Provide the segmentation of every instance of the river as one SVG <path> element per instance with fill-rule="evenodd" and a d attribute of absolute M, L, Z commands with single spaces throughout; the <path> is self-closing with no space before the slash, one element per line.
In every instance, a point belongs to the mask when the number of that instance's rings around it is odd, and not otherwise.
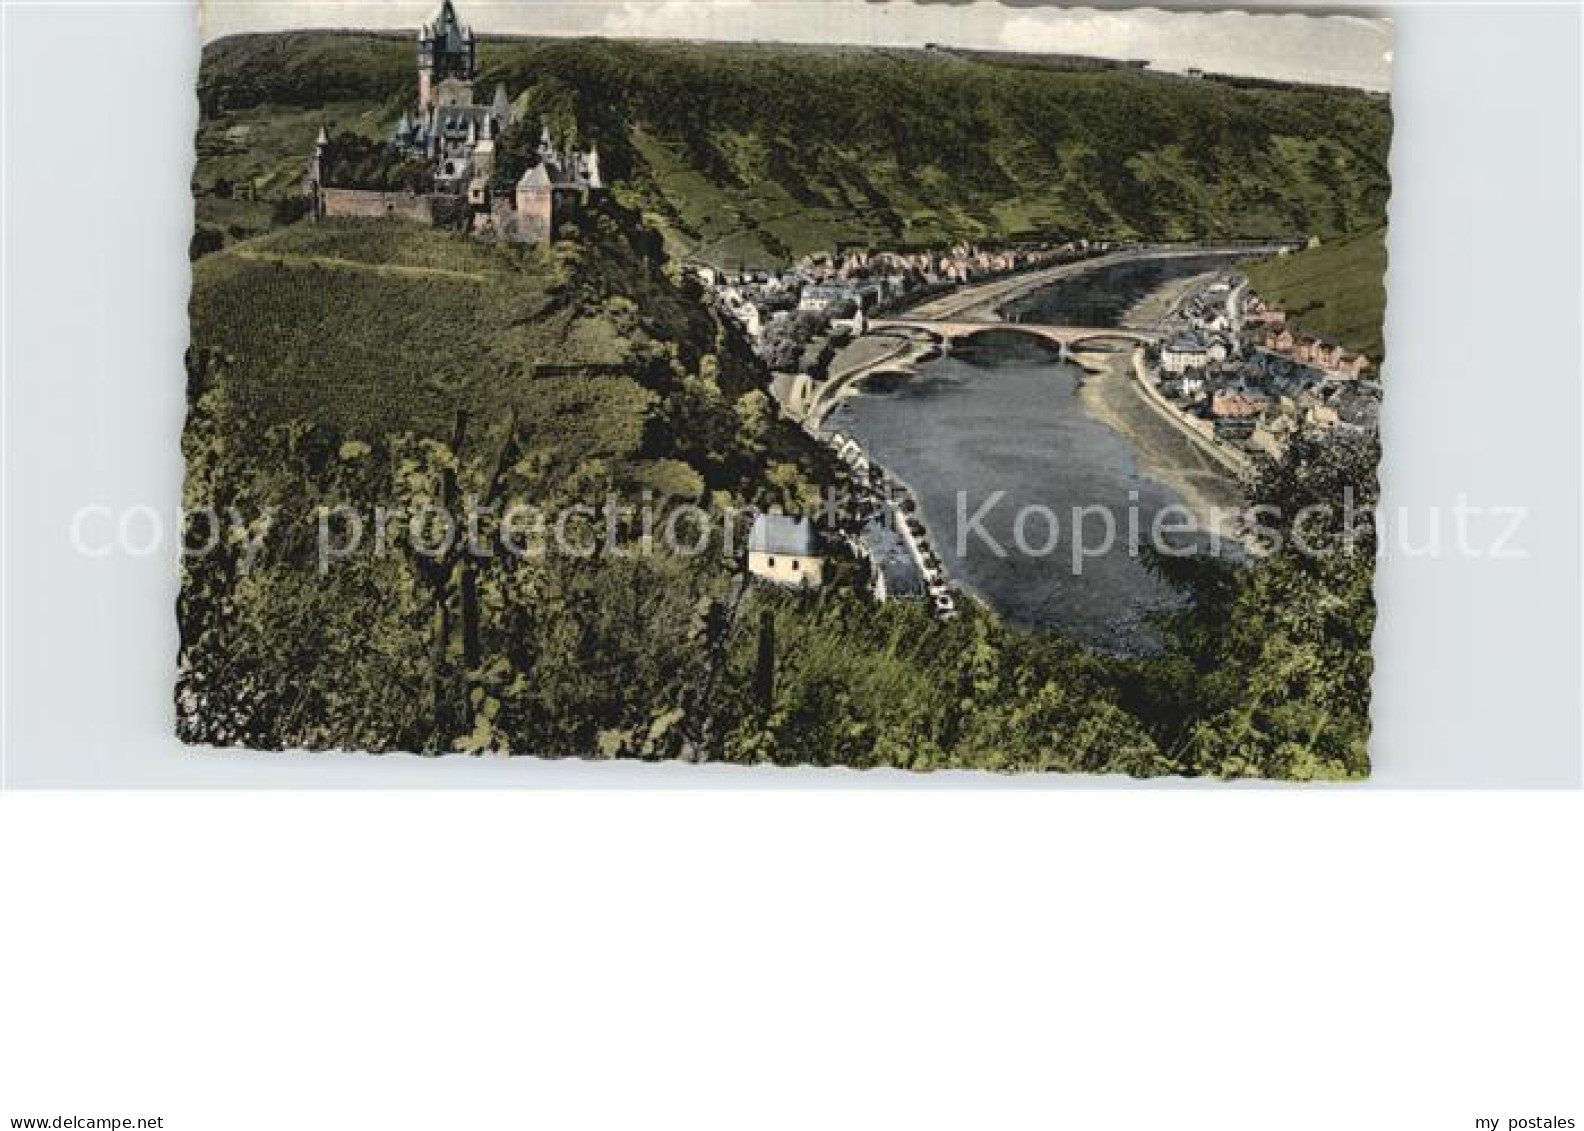
<path fill-rule="evenodd" d="M 1083 370 L 1054 356 L 1045 344 L 1016 331 L 977 334 L 973 346 L 919 365 L 916 376 L 868 384 L 834 411 L 824 426 L 856 437 L 877 461 L 911 486 L 930 536 L 949 573 L 1010 622 L 1025 627 L 1058 627 L 1085 643 L 1113 653 L 1142 654 L 1158 650 L 1161 640 L 1149 618 L 1180 603 L 1182 598 L 1152 574 L 1132 547 L 1148 538 L 1158 514 L 1185 501 L 1172 488 L 1142 471 L 1129 440 L 1090 413 L 1079 393 Z M 1113 265 L 1045 286 L 1011 303 L 1005 315 L 1060 324 L 1112 326 L 1143 296 L 1166 284 L 1226 264 L 1226 257 L 1165 259 Z M 1102 508 L 1110 518 L 1115 538 L 1106 552 L 1106 517 L 1084 508 Z M 1203 538 L 1179 534 L 1173 544 L 1203 545 Z M 1178 525 L 1187 515 L 1173 509 L 1161 518 Z"/>
<path fill-rule="evenodd" d="M 1226 267 L 1234 258 L 1226 253 L 1164 258 L 1145 258 L 1111 263 L 1049 283 L 1010 301 L 1001 308 L 1005 321 L 1042 323 L 1049 325 L 1117 327 L 1128 311 L 1148 294 L 1177 280 Z"/>

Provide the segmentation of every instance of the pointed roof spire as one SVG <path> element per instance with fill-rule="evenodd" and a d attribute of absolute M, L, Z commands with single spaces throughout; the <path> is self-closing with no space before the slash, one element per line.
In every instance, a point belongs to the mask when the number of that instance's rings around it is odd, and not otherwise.
<path fill-rule="evenodd" d="M 517 183 L 518 188 L 544 188 L 551 186 L 551 178 L 544 162 L 532 166 L 526 170 Z"/>
<path fill-rule="evenodd" d="M 329 143 L 329 139 L 326 127 L 322 123 L 314 144 L 317 147 L 323 147 Z"/>

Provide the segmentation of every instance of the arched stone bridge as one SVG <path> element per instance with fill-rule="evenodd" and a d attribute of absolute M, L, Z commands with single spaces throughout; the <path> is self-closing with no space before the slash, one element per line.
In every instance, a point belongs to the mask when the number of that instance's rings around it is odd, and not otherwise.
<path fill-rule="evenodd" d="M 868 333 L 911 331 L 924 334 L 942 345 L 949 345 L 988 331 L 1021 333 L 1039 338 L 1060 348 L 1064 354 L 1075 351 L 1083 351 L 1088 344 L 1099 347 L 1114 343 L 1147 344 L 1160 341 L 1160 335 L 1150 331 L 1130 328 L 1065 326 L 995 321 L 939 321 L 901 318 L 897 319 L 877 319 L 869 323 Z"/>
<path fill-rule="evenodd" d="M 953 343 L 962 343 L 979 334 L 992 331 L 1024 333 L 1058 347 L 1063 358 L 1086 349 L 1103 350 L 1112 345 L 1130 347 L 1160 341 L 1159 333 L 1131 328 L 1055 326 L 1031 323 L 897 318 L 871 320 L 866 329 L 867 334 L 914 337 L 913 356 L 899 361 L 896 353 L 908 354 L 907 347 L 837 375 L 816 386 L 792 386 L 793 397 L 782 397 L 782 404 L 794 404 L 794 413 L 801 409 L 804 425 L 815 432 L 836 403 L 853 390 L 862 379 L 889 368 L 908 373 L 923 348 L 916 343 L 924 339 L 950 350 Z"/>

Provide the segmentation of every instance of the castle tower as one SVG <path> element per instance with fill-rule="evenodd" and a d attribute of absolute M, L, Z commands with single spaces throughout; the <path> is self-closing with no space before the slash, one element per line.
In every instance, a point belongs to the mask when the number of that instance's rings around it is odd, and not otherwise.
<path fill-rule="evenodd" d="M 420 116 L 427 115 L 436 104 L 469 104 L 472 100 L 472 86 L 476 73 L 476 40 L 471 27 L 461 24 L 451 0 L 443 0 L 435 19 L 419 28 L 417 53 L 418 71 L 418 103 Z"/>
<path fill-rule="evenodd" d="M 513 117 L 512 105 L 505 86 L 502 82 L 496 87 L 491 107 L 492 116 L 497 119 L 497 124 L 503 127 L 511 124 Z"/>
<path fill-rule="evenodd" d="M 553 237 L 555 216 L 554 203 L 554 187 L 548 170 L 544 162 L 530 167 L 523 175 L 515 187 L 515 207 L 517 226 L 517 237 L 522 243 L 549 243 Z"/>

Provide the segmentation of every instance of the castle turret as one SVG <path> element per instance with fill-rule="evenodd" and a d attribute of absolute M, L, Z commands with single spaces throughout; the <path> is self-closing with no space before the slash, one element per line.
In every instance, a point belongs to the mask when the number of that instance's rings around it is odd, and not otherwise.
<path fill-rule="evenodd" d="M 550 171 L 543 162 L 530 167 L 515 185 L 515 207 L 518 238 L 524 242 L 545 243 L 552 239 L 555 216 L 554 205 L 554 188 Z"/>
<path fill-rule="evenodd" d="M 304 178 L 302 187 L 305 195 L 309 197 L 313 214 L 316 218 L 323 214 L 323 197 L 322 190 L 325 179 L 325 156 L 329 141 L 327 129 L 322 124 L 315 139 L 314 148 Z"/>
<path fill-rule="evenodd" d="M 308 176 L 315 186 L 322 185 L 324 178 L 324 162 L 325 152 L 329 144 L 329 136 L 325 126 L 321 125 L 315 140 L 314 147 L 309 166 Z"/>
<path fill-rule="evenodd" d="M 479 176 L 487 179 L 492 172 L 495 153 L 494 128 L 494 119 L 486 114 L 482 119 L 478 140 L 474 146 L 473 153 L 474 166 Z"/>

